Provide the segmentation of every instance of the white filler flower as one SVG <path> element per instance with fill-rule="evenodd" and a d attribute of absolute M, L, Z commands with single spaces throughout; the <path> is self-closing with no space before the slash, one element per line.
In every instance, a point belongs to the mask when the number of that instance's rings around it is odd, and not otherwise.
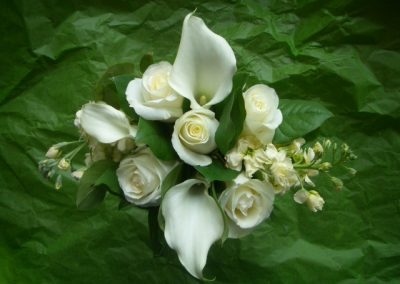
<path fill-rule="evenodd" d="M 282 123 L 282 114 L 278 107 L 279 103 L 279 99 L 274 89 L 262 84 L 257 84 L 250 88 L 243 94 L 246 112 L 246 116 L 244 124 L 244 129 L 243 131 L 245 135 L 254 135 L 261 143 L 265 145 L 271 142 L 275 133 L 275 129 Z"/>
<path fill-rule="evenodd" d="M 187 112 L 175 122 L 174 129 L 172 136 L 172 144 L 179 157 L 186 163 L 193 166 L 205 166 L 213 162 L 207 154 L 216 149 L 215 137 L 215 133 L 218 127 L 219 123 L 215 118 L 213 112 L 207 109 L 201 108 L 200 108 Z"/>
<path fill-rule="evenodd" d="M 304 189 L 300 189 L 295 193 L 294 198 L 295 202 L 300 203 L 298 204 L 303 204 L 305 203 L 312 212 L 314 212 L 321 211 L 325 202 L 318 192 L 314 190 L 308 191 Z"/>
<path fill-rule="evenodd" d="M 196 17 L 191 13 L 185 17 L 179 49 L 170 76 L 170 86 L 181 95 L 190 100 L 192 109 L 203 107 L 207 108 L 224 100 L 230 94 L 232 87 L 232 78 L 236 70 L 236 60 L 232 49 L 224 38 L 212 32 L 205 24 L 202 19 Z"/>
<path fill-rule="evenodd" d="M 234 238 L 238 238 L 248 233 L 256 226 L 269 217 L 272 210 L 275 195 L 273 187 L 270 183 L 254 179 L 247 179 L 244 175 L 240 175 L 232 186 L 226 189 L 221 195 L 219 201 L 221 206 L 229 218 L 229 237 Z"/>
<path fill-rule="evenodd" d="M 182 115 L 182 107 L 183 97 L 177 94 L 170 86 L 168 82 L 172 66 L 170 63 L 164 61 L 156 64 L 150 65 L 144 73 L 142 79 L 133 79 L 128 85 L 126 92 L 126 96 L 130 106 L 134 108 L 135 112 L 142 117 L 149 120 L 162 120 L 173 121 L 177 118 Z"/>
<path fill-rule="evenodd" d="M 147 148 L 131 156 L 125 157 L 120 163 L 116 172 L 118 180 L 127 201 L 139 206 L 154 206 L 159 204 L 161 196 L 161 186 L 164 179 L 172 169 L 176 163 L 174 162 L 167 162 L 158 160 L 150 150 Z"/>

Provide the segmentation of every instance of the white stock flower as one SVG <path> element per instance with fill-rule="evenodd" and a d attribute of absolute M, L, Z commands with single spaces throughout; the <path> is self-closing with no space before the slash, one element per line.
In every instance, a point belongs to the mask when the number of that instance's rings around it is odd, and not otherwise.
<path fill-rule="evenodd" d="M 163 199 L 161 206 L 161 211 L 165 221 L 164 235 L 168 244 L 172 249 L 176 250 L 180 261 L 190 274 L 197 278 L 202 279 L 202 271 L 206 263 L 208 251 L 213 243 L 222 237 L 224 229 L 224 223 L 222 214 L 216 202 L 208 193 L 208 184 L 203 181 L 194 179 L 190 179 L 169 189 Z"/>
<path fill-rule="evenodd" d="M 206 154 L 208 154 L 216 149 L 215 137 L 215 133 L 218 127 L 219 123 L 215 118 L 215 116 L 213 112 L 207 109 L 199 108 L 185 113 L 175 122 L 174 129 L 172 136 L 172 144 L 179 157 L 186 163 L 193 166 L 206 166 L 212 162 L 211 158 Z"/>
<path fill-rule="evenodd" d="M 174 166 L 175 162 L 167 162 L 158 160 L 150 150 L 147 148 L 133 155 L 128 156 L 121 161 L 116 172 L 119 184 L 124 193 L 125 197 L 127 201 L 139 206 L 155 206 L 159 204 L 161 196 L 161 186 L 164 179 Z"/>
<path fill-rule="evenodd" d="M 231 92 L 232 86 L 232 78 L 236 70 L 236 60 L 233 51 L 225 39 L 211 31 L 200 18 L 196 17 L 191 13 L 185 17 L 179 49 L 170 76 L 170 86 L 181 95 L 190 100 L 192 109 L 203 107 L 207 108 L 222 101 Z"/>
<path fill-rule="evenodd" d="M 304 161 L 306 164 L 310 164 L 314 159 L 315 157 L 315 153 L 313 149 L 311 148 L 307 148 L 309 149 L 305 150 L 303 156 L 304 154 Z"/>
<path fill-rule="evenodd" d="M 266 151 L 265 149 L 266 156 L 269 161 L 270 165 L 270 169 L 272 176 L 272 182 L 274 186 L 276 193 L 284 193 L 288 190 L 293 186 L 298 185 L 299 181 L 296 170 L 294 168 L 291 159 L 287 157 L 285 151 L 281 151 L 277 150 L 273 144 L 268 144 Z"/>
<path fill-rule="evenodd" d="M 316 212 L 322 210 L 325 202 L 323 198 L 320 196 L 318 192 L 313 190 L 309 191 L 308 191 L 304 189 L 300 189 L 295 193 L 294 198 L 295 202 L 301 204 L 305 203 L 312 212 Z"/>
<path fill-rule="evenodd" d="M 177 118 L 182 115 L 182 107 L 183 97 L 177 94 L 170 86 L 168 82 L 172 66 L 170 63 L 164 61 L 159 63 L 150 65 L 144 73 L 142 79 L 133 79 L 128 85 L 126 92 L 127 101 L 129 102 L 130 106 L 134 108 L 135 112 L 142 117 L 149 120 L 162 120 L 173 121 Z"/>
<path fill-rule="evenodd" d="M 275 129 L 282 123 L 282 112 L 278 109 L 279 99 L 274 89 L 262 84 L 257 84 L 250 88 L 243 94 L 246 112 L 246 116 L 244 124 L 244 128 L 243 132 L 248 135 L 255 135 L 261 143 L 265 145 L 271 142 L 275 133 Z"/>
<path fill-rule="evenodd" d="M 46 158 L 53 159 L 57 158 L 60 154 L 60 152 L 59 148 L 55 147 L 56 146 L 51 146 L 48 150 L 45 155 Z"/>
<path fill-rule="evenodd" d="M 75 124 L 81 127 L 85 133 L 94 138 L 101 143 L 109 144 L 127 137 L 136 137 L 137 126 L 130 125 L 128 117 L 122 112 L 103 102 L 92 102 L 84 105 L 80 111 L 78 111 L 76 115 Z"/>
<path fill-rule="evenodd" d="M 222 208 L 226 213 L 229 218 L 229 237 L 234 238 L 238 238 L 248 233 L 256 226 L 269 217 L 273 207 L 274 198 L 275 194 L 272 185 L 269 183 L 254 179 L 248 179 L 242 175 L 237 178 L 232 186 L 224 190 L 219 199 L 220 204 Z"/>
<path fill-rule="evenodd" d="M 253 155 L 249 153 L 253 150 L 257 149 L 255 156 L 257 156 L 254 163 L 258 163 L 260 160 L 260 153 L 258 153 L 259 147 L 261 146 L 256 138 L 252 136 L 242 136 L 237 142 L 234 148 L 227 153 L 225 157 L 228 167 L 235 170 L 240 171 L 242 168 L 242 163 L 245 163 L 246 172 L 251 172 L 250 168 L 253 168 Z"/>

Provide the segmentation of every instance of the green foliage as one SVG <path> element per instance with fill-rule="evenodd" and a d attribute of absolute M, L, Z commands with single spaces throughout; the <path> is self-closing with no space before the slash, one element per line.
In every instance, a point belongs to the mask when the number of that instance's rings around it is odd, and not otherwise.
<path fill-rule="evenodd" d="M 78 208 L 83 210 L 92 208 L 98 205 L 103 201 L 107 191 L 111 190 L 114 192 L 119 193 L 119 187 L 115 172 L 116 168 L 115 163 L 108 160 L 103 160 L 93 163 L 84 173 L 80 181 L 77 193 L 76 204 Z"/>
<path fill-rule="evenodd" d="M 196 166 L 195 169 L 203 175 L 206 179 L 206 180 L 210 182 L 215 181 L 230 181 L 234 179 L 240 173 L 238 172 L 233 170 L 225 167 L 225 166 L 221 161 L 217 160 L 213 160 L 211 164 L 207 166 L 203 167 L 199 166 Z"/>
<path fill-rule="evenodd" d="M 297 138 L 302 137 L 321 126 L 328 118 L 332 117 L 332 113 L 319 103 L 314 101 L 292 100 L 280 100 L 280 104 L 279 107 L 282 112 L 283 117 L 283 121 L 276 131 L 274 138 L 274 143 L 286 143 Z"/>
<path fill-rule="evenodd" d="M 144 73 L 148 67 L 152 64 L 153 64 L 153 55 L 152 53 L 148 53 L 143 56 L 140 61 L 140 69 L 142 73 Z"/>
<path fill-rule="evenodd" d="M 182 175 L 183 164 L 179 164 L 174 167 L 164 179 L 161 186 L 161 193 L 163 197 L 169 189 L 173 186 L 177 184 L 178 184 L 181 179 Z"/>
<path fill-rule="evenodd" d="M 224 155 L 232 148 L 233 148 L 238 138 L 242 131 L 243 127 L 243 123 L 246 115 L 242 93 L 242 89 L 244 85 L 242 78 L 244 76 L 237 76 L 233 79 L 235 79 L 236 84 L 231 95 L 222 103 L 222 112 L 219 121 L 220 123 L 215 136 L 216 142 L 219 149 Z"/>
<path fill-rule="evenodd" d="M 128 85 L 130 81 L 134 79 L 133 75 L 125 74 L 126 75 L 121 75 L 112 77 L 111 79 L 113 82 L 115 86 L 116 91 L 116 95 L 118 99 L 119 107 L 123 112 L 133 119 L 133 120 L 138 121 L 139 117 L 135 112 L 133 108 L 134 107 L 131 107 L 126 99 L 126 90 Z"/>
<path fill-rule="evenodd" d="M 168 131 L 168 125 L 157 121 L 152 121 L 146 120 L 141 117 L 139 120 L 138 129 L 137 133 L 136 138 L 137 143 L 142 143 L 148 145 L 156 157 L 162 160 L 173 160 L 177 158 L 171 142 L 171 131 Z"/>

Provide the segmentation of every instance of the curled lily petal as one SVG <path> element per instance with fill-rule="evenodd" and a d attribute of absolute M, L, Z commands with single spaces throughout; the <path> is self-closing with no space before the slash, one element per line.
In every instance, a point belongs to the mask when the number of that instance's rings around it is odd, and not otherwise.
<path fill-rule="evenodd" d="M 171 188 L 166 194 L 161 205 L 162 213 L 165 219 L 165 238 L 168 244 L 172 249 L 176 250 L 180 261 L 190 274 L 199 279 L 203 278 L 202 271 L 206 263 L 208 252 L 212 244 L 222 236 L 224 227 L 224 221 L 220 210 L 214 199 L 208 195 L 206 183 L 200 180 L 190 179 Z"/>
<path fill-rule="evenodd" d="M 230 92 L 232 88 L 232 78 L 236 70 L 236 60 L 233 51 L 225 39 L 211 31 L 200 18 L 196 17 L 192 13 L 187 15 L 184 21 L 182 34 L 179 49 L 171 72 L 169 81 L 172 88 L 181 95 L 191 101 L 191 106 L 193 109 L 202 106 L 207 108 L 223 100 Z"/>
<path fill-rule="evenodd" d="M 89 103 L 84 105 L 81 110 L 79 117 L 79 123 L 83 130 L 89 135 L 93 137 L 102 143 L 112 143 L 129 136 L 135 137 L 137 128 L 131 125 L 130 124 L 128 119 L 124 113 L 103 102 L 97 102 L 95 103 Z"/>

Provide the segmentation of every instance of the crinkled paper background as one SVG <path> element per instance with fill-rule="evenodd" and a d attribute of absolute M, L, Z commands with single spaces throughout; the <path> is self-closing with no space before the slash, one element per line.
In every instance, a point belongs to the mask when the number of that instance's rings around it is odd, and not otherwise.
<path fill-rule="evenodd" d="M 104 205 L 92 211 L 78 211 L 75 206 L 76 185 L 72 179 L 65 182 L 62 190 L 57 192 L 38 172 L 37 164 L 48 147 L 55 142 L 76 139 L 78 134 L 73 125 L 74 112 L 87 101 L 93 99 L 96 83 L 110 66 L 120 63 L 137 63 L 145 53 L 153 52 L 156 61 L 165 60 L 173 61 L 178 47 L 182 22 L 186 14 L 197 8 L 197 12 L 213 30 L 226 38 L 235 51 L 239 68 L 254 75 L 258 80 L 275 88 L 281 98 L 303 99 L 320 101 L 335 114 L 318 130 L 305 138 L 332 137 L 347 141 L 359 157 L 352 165 L 360 172 L 353 180 L 345 179 L 344 191 L 336 192 L 323 183 L 319 189 L 327 201 L 322 213 L 315 214 L 291 201 L 290 195 L 278 199 L 271 218 L 250 236 L 240 240 L 228 240 L 222 248 L 217 244 L 211 249 L 205 275 L 216 276 L 216 283 L 384 283 L 400 281 L 400 40 L 400 6 L 396 1 L 290 0 L 206 2 L 170 1 L 107 1 L 7 0 L 1 2 L 0 15 L 0 242 L 0 283 L 197 283 L 182 267 L 173 252 L 167 250 L 163 256 L 154 256 L 148 238 L 146 211 L 133 208 L 117 210 L 117 200 L 109 195 Z"/>

